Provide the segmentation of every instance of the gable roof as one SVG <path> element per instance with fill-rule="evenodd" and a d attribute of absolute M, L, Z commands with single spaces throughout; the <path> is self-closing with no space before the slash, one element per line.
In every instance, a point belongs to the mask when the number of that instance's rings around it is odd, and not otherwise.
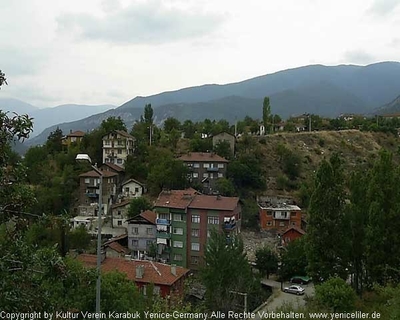
<path fill-rule="evenodd" d="M 103 163 L 101 167 L 106 166 L 107 166 L 111 169 L 119 173 L 122 172 L 124 172 L 124 168 L 121 167 L 115 164 L 111 163 Z M 106 171 L 105 169 L 104 171 Z"/>
<path fill-rule="evenodd" d="M 147 210 L 145 211 L 141 213 L 140 212 L 140 216 L 147 220 L 148 221 L 154 224 L 156 223 L 156 219 L 157 215 L 154 211 Z"/>
<path fill-rule="evenodd" d="M 85 132 L 78 130 L 73 132 L 72 132 L 66 135 L 66 137 L 83 137 L 85 134 Z"/>
<path fill-rule="evenodd" d="M 92 170 L 87 172 L 86 172 L 79 175 L 79 177 L 98 177 L 100 176 L 96 171 Z M 117 173 L 112 172 L 108 171 L 102 171 L 102 174 L 104 178 L 110 177 L 117 176 Z"/>
<path fill-rule="evenodd" d="M 303 235 L 306 233 L 304 230 L 294 226 L 293 226 L 289 228 L 282 234 L 282 236 L 291 231 L 292 230 L 293 230 Z"/>
<path fill-rule="evenodd" d="M 222 157 L 214 153 L 213 153 L 193 152 L 180 156 L 178 159 L 183 161 L 186 162 L 192 161 L 193 162 L 225 162 L 225 163 L 229 162 L 229 161 Z"/>
<path fill-rule="evenodd" d="M 156 285 L 164 285 L 171 286 L 190 271 L 188 269 L 176 266 L 176 276 L 172 274 L 170 265 L 168 265 L 156 262 L 144 260 L 128 260 L 121 258 L 108 257 L 102 261 L 101 270 L 104 272 L 118 271 L 126 274 L 128 279 L 136 282 L 145 283 L 152 283 Z M 87 267 L 96 267 L 97 255 L 81 254 L 76 258 L 80 261 Z M 144 266 L 143 278 L 136 278 L 136 266 Z"/>
<path fill-rule="evenodd" d="M 233 211 L 238 205 L 239 201 L 239 197 L 229 197 L 206 195 L 196 195 L 189 205 L 188 207 L 192 209 L 205 209 L 214 210 Z"/>
<path fill-rule="evenodd" d="M 180 209 L 186 209 L 192 200 L 195 194 L 199 194 L 199 192 L 192 188 L 190 188 L 183 190 L 174 190 L 162 191 L 159 195 L 154 206 L 157 207 L 175 208 Z"/>
<path fill-rule="evenodd" d="M 111 133 L 116 133 L 122 136 L 123 137 L 130 139 L 135 139 L 134 137 L 127 132 L 122 130 L 113 130 L 103 135 L 102 138 L 103 138 Z"/>
<path fill-rule="evenodd" d="M 115 251 L 119 253 L 122 253 L 127 255 L 131 253 L 131 250 L 123 246 L 119 243 L 116 241 L 114 241 L 107 244 L 104 244 L 105 247 L 108 247 Z"/>
<path fill-rule="evenodd" d="M 216 137 L 220 136 L 221 135 L 229 135 L 233 137 L 234 138 L 236 138 L 235 135 L 230 133 L 226 131 L 223 131 L 219 133 L 214 135 L 213 138 Z"/>
<path fill-rule="evenodd" d="M 132 178 L 130 178 L 126 180 L 122 183 L 122 187 L 123 186 L 131 182 L 133 182 L 143 187 L 144 185 L 144 184 Z"/>
<path fill-rule="evenodd" d="M 122 201 L 119 203 L 114 204 L 110 207 L 113 208 L 111 209 L 121 207 L 129 205 L 132 199 L 129 199 Z"/>

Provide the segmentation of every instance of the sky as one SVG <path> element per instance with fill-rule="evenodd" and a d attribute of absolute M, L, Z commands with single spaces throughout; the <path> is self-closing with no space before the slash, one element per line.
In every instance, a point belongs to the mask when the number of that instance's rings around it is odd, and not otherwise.
<path fill-rule="evenodd" d="M 286 69 L 312 64 L 336 65 L 343 64 L 365 65 L 382 61 L 400 61 L 400 0 L 169 0 L 71 0 L 65 1 L 43 0 L 0 0 L 1 16 L 0 41 L 0 68 L 6 75 L 8 84 L 0 92 L 0 97 L 10 97 L 22 100 L 41 108 L 70 103 L 85 104 L 113 104 L 118 106 L 137 96 L 144 96 L 187 87 L 212 83 L 221 84 L 230 83 Z"/>

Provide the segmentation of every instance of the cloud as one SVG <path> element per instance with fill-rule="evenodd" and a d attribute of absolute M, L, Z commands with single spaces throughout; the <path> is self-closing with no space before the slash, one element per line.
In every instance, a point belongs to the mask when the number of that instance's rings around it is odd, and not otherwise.
<path fill-rule="evenodd" d="M 44 64 L 46 60 L 47 56 L 42 50 L 36 50 L 32 48 L 22 48 L 6 47 L 0 47 L 0 54 L 2 67 L 9 77 L 21 76 L 26 75 L 31 75 L 39 73 Z"/>
<path fill-rule="evenodd" d="M 400 0 L 374 0 L 374 1 L 367 11 L 369 14 L 377 16 L 385 16 L 389 14 L 396 9 L 396 7 L 400 4 Z"/>
<path fill-rule="evenodd" d="M 343 61 L 350 62 L 348 63 L 362 64 L 360 65 L 368 64 L 372 63 L 376 61 L 376 58 L 368 53 L 364 51 L 360 50 L 353 50 L 345 52 L 343 59 Z"/>
<path fill-rule="evenodd" d="M 389 46 L 394 47 L 400 47 L 400 38 L 394 38 L 390 41 Z"/>
<path fill-rule="evenodd" d="M 78 33 L 81 39 L 95 40 L 123 44 L 139 44 L 148 43 L 159 44 L 184 39 L 198 37 L 211 33 L 222 23 L 223 19 L 221 15 L 201 12 L 195 13 L 172 7 L 168 7 L 160 0 L 153 0 L 144 2 L 135 2 L 126 7 L 122 8 L 118 6 L 111 8 L 104 2 L 103 8 L 107 7 L 104 17 L 97 17 L 93 15 L 85 13 L 75 14 L 64 14 L 58 17 L 57 21 L 59 31 L 66 32 L 72 31 Z"/>

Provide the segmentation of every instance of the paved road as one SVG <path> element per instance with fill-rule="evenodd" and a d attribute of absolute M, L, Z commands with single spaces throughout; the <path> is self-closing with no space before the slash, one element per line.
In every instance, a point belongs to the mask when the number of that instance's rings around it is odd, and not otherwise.
<path fill-rule="evenodd" d="M 299 296 L 281 291 L 281 283 L 273 280 L 263 280 L 263 283 L 273 287 L 273 296 L 269 300 L 267 304 L 265 304 L 261 309 L 257 310 L 261 312 L 264 311 L 276 311 L 280 308 L 284 307 L 286 305 L 291 305 L 294 311 L 300 307 L 304 306 L 306 302 L 305 299 L 308 296 L 314 296 L 314 286 L 312 283 L 307 285 L 302 285 L 305 289 L 305 295 Z M 286 287 L 290 285 L 290 283 L 284 283 L 282 287 Z M 256 315 L 256 319 L 260 319 L 257 313 Z"/>

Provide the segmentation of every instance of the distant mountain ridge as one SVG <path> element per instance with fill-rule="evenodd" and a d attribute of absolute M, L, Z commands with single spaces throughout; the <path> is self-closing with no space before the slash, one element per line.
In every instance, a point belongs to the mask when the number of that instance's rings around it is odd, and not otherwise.
<path fill-rule="evenodd" d="M 395 98 L 395 99 L 388 103 L 374 110 L 374 114 L 382 115 L 395 114 L 399 114 L 400 112 L 400 95 Z"/>
<path fill-rule="evenodd" d="M 265 96 L 270 96 L 272 112 L 280 115 L 284 118 L 305 113 L 312 113 L 330 117 L 334 117 L 342 113 L 370 113 L 375 108 L 381 106 L 396 97 L 400 91 L 400 62 L 382 62 L 366 66 L 345 65 L 333 66 L 314 65 L 291 69 L 261 76 L 235 83 L 222 85 L 210 84 L 161 93 L 145 97 L 137 97 L 125 103 L 119 107 L 81 120 L 57 125 L 65 132 L 71 130 L 90 130 L 100 125 L 101 121 L 110 116 L 121 117 L 129 129 L 142 113 L 145 104 L 152 103 L 157 123 L 161 123 L 168 117 L 174 117 L 182 121 L 188 119 L 195 121 L 203 120 L 207 118 L 212 120 L 224 118 L 232 123 L 236 119 L 241 119 L 247 115 L 261 119 L 262 109 L 262 101 Z M 56 126 L 47 129 L 35 139 L 28 140 L 29 144 L 42 143 Z"/>

